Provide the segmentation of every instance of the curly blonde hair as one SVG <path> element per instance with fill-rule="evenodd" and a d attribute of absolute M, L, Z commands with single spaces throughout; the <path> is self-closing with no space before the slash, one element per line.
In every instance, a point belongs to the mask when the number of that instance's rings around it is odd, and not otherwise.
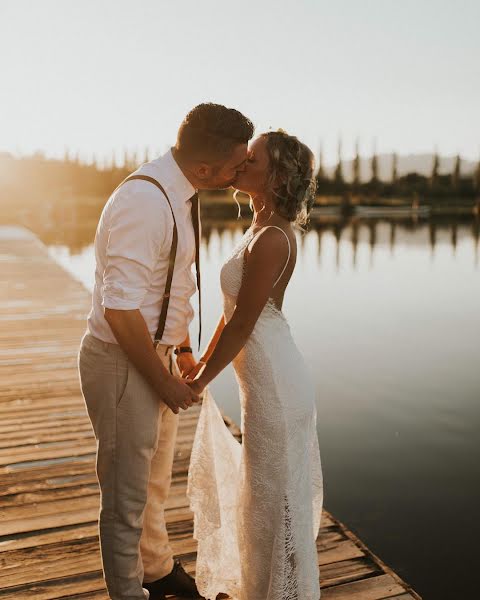
<path fill-rule="evenodd" d="M 316 186 L 316 179 L 314 175 L 314 156 L 310 149 L 296 138 L 279 129 L 279 131 L 264 133 L 260 136 L 266 138 L 266 146 L 269 157 L 269 174 L 267 185 L 272 191 L 276 212 L 296 225 L 303 227 L 308 223 L 309 214 L 315 200 Z"/>

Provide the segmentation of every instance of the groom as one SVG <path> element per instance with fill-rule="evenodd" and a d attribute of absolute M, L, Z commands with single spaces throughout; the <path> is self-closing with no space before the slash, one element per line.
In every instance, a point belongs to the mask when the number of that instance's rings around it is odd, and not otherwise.
<path fill-rule="evenodd" d="M 143 165 L 114 191 L 102 212 L 95 238 L 96 269 L 92 305 L 79 353 L 79 368 L 82 391 L 97 442 L 96 470 L 101 492 L 99 527 L 103 570 L 111 600 L 161 600 L 168 594 L 189 597 L 199 597 L 194 580 L 173 557 L 165 524 L 164 505 L 169 491 L 179 409 L 186 409 L 199 399 L 182 380 L 197 365 L 192 353 L 188 327 L 194 315 L 190 300 L 197 286 L 191 269 L 195 261 L 199 285 L 199 256 L 198 189 L 218 189 L 230 187 L 246 164 L 248 142 L 253 135 L 253 123 L 238 111 L 216 104 L 201 104 L 190 111 L 180 126 L 176 145 L 162 156 Z"/>

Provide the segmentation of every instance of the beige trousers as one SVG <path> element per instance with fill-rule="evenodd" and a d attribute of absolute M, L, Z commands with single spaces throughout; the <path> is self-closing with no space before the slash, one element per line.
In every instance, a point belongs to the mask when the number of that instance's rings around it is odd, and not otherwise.
<path fill-rule="evenodd" d="M 81 388 L 97 442 L 96 470 L 101 492 L 99 523 L 100 542 L 104 577 L 111 600 L 144 600 L 149 594 L 142 586 L 142 581 L 151 582 L 168 574 L 173 569 L 173 558 L 165 523 L 164 506 L 170 488 L 173 458 L 178 422 L 178 417 L 160 400 L 151 387 L 129 360 L 119 345 L 101 341 L 87 332 L 82 339 L 78 359 Z M 180 375 L 170 346 L 158 346 L 157 351 L 164 365 L 175 375 Z"/>

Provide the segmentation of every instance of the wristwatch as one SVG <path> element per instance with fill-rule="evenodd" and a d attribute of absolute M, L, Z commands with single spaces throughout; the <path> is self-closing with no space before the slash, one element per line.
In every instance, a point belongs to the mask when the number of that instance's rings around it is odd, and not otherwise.
<path fill-rule="evenodd" d="M 181 354 L 182 353 L 193 353 L 193 351 L 191 347 L 187 346 L 179 346 L 181 347 L 176 347 L 174 350 L 174 354 L 177 355 Z"/>

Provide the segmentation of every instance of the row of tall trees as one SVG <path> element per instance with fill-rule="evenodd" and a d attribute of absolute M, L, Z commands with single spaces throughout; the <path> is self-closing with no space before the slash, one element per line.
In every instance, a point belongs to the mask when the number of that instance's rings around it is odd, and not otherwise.
<path fill-rule="evenodd" d="M 328 175 L 323 162 L 323 153 L 320 149 L 317 176 L 317 192 L 322 195 L 343 195 L 347 193 L 355 195 L 384 197 L 417 195 L 426 198 L 478 197 L 480 193 L 480 159 L 471 175 L 462 175 L 462 159 L 460 155 L 456 155 L 451 173 L 440 173 L 440 156 L 436 151 L 433 156 L 431 172 L 429 176 L 414 172 L 399 176 L 399 158 L 397 153 L 392 154 L 390 176 L 386 179 L 381 179 L 379 175 L 379 158 L 375 150 L 369 160 L 369 166 L 371 175 L 368 180 L 362 180 L 360 172 L 362 159 L 360 155 L 358 142 L 356 143 L 355 154 L 351 162 L 351 177 L 347 179 L 345 175 L 345 162 L 342 158 L 342 147 L 340 141 L 338 147 L 338 159 L 332 174 Z"/>
<path fill-rule="evenodd" d="M 21 158 L 16 158 L 8 154 L 0 154 L 0 197 L 3 203 L 28 203 L 29 198 L 36 199 L 62 200 L 72 197 L 108 197 L 117 184 L 141 163 L 152 158 L 151 153 L 147 150 L 140 154 L 126 151 L 120 161 L 113 154 L 109 161 L 100 163 L 93 158 L 89 162 L 67 151 L 62 159 L 49 159 L 40 154 Z M 365 167 L 365 159 L 361 159 L 357 143 L 355 155 L 348 169 L 349 177 L 345 176 L 346 162 L 342 160 L 341 144 L 338 145 L 338 162 L 332 172 L 326 172 L 321 152 L 318 164 L 317 179 L 319 195 L 365 198 L 417 197 L 422 201 L 428 202 L 440 198 L 447 200 L 454 198 L 456 202 L 480 197 L 480 160 L 471 175 L 462 175 L 462 160 L 460 156 L 456 157 L 452 172 L 447 174 L 440 172 L 440 158 L 437 152 L 433 157 L 431 172 L 428 176 L 417 173 L 399 175 L 398 154 L 392 156 L 390 176 L 381 178 L 379 174 L 379 157 L 375 151 L 368 160 L 370 176 L 367 180 L 361 178 L 361 166 Z"/>

